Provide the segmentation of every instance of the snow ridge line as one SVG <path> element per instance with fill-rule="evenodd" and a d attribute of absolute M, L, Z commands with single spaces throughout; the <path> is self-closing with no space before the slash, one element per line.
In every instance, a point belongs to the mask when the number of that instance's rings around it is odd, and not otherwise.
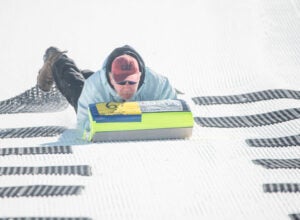
<path fill-rule="evenodd" d="M 71 146 L 49 146 L 45 147 L 32 147 L 4 148 L 0 148 L 0 156 L 17 155 L 28 155 L 47 154 L 69 154 L 73 153 L 72 148 Z"/>
<path fill-rule="evenodd" d="M 294 214 L 289 214 L 290 219 L 293 220 L 300 220 L 300 213 L 292 213 Z M 0 220 L 1 220 L 1 219 L 0 218 Z"/>
<path fill-rule="evenodd" d="M 53 86 L 49 92 L 44 92 L 36 86 L 16 96 L 6 100 L 0 101 L 0 114 L 4 114 L 27 113 L 50 112 L 55 112 L 62 111 L 67 108 L 69 104 L 64 96 L 59 92 L 57 88 Z"/>
<path fill-rule="evenodd" d="M 77 186 L 73 185 L 73 186 L 52 185 L 29 185 L 27 186 L 22 186 L 4 187 L 0 187 L 0 196 L 1 198 L 10 197 L 33 197 L 54 196 L 75 195 L 77 195 L 81 194 L 81 193 L 84 188 L 84 186 Z"/>
<path fill-rule="evenodd" d="M 276 193 L 280 192 L 285 193 L 291 193 L 300 192 L 300 184 L 298 183 L 269 183 L 267 184 L 263 184 L 263 191 L 266 193 Z"/>
<path fill-rule="evenodd" d="M 41 137 L 51 137 L 56 136 L 62 133 L 67 129 L 66 127 L 58 126 L 39 126 L 37 127 L 32 127 L 14 128 L 0 129 L 0 138 L 22 138 Z"/>
<path fill-rule="evenodd" d="M 9 217 L 5 218 L 0 218 L 0 220 L 92 220 L 91 218 L 83 217 Z"/>
<path fill-rule="evenodd" d="M 35 175 L 41 174 L 46 175 L 74 175 L 87 176 L 91 176 L 91 167 L 87 165 L 75 165 L 71 166 L 51 166 L 31 167 L 0 167 L 0 176 L 3 175 L 30 175 L 28 174 Z"/>
<path fill-rule="evenodd" d="M 281 147 L 296 146 L 300 146 L 300 134 L 298 135 L 289 136 L 283 137 L 273 138 L 255 139 L 247 139 L 246 142 L 250 147 Z"/>
<path fill-rule="evenodd" d="M 239 104 L 255 102 L 266 100 L 277 99 L 300 99 L 300 91 L 291 90 L 283 89 L 275 89 L 271 90 L 267 90 L 250 93 L 241 94 L 237 95 L 219 96 L 211 96 L 193 97 L 192 99 L 196 105 L 206 105 L 227 104 Z"/>
<path fill-rule="evenodd" d="M 271 169 L 278 169 L 282 168 L 287 169 L 300 169 L 300 159 L 255 159 L 257 160 L 252 160 L 254 164 L 260 165 L 264 167 L 264 168 Z"/>
<path fill-rule="evenodd" d="M 206 127 L 232 128 L 247 127 L 253 127 L 269 125 L 288 121 L 300 118 L 300 108 L 290 108 L 292 109 L 287 109 L 276 111 L 261 114 L 241 116 L 214 117 L 194 117 L 196 123 L 201 126 Z"/>

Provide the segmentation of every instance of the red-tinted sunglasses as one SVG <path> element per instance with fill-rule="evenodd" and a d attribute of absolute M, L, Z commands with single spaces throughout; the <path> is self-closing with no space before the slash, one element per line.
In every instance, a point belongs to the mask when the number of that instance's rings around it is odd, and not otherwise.
<path fill-rule="evenodd" d="M 125 85 L 127 83 L 130 85 L 134 85 L 138 82 L 133 81 L 125 80 L 126 81 L 116 82 L 116 84 L 121 85 Z"/>
<path fill-rule="evenodd" d="M 112 77 L 116 84 L 124 86 L 125 85 L 128 83 L 130 85 L 134 85 L 138 83 L 139 82 L 134 81 L 126 80 L 120 82 L 116 82 L 116 79 L 115 81 L 114 77 L 112 73 L 110 73 Z"/>

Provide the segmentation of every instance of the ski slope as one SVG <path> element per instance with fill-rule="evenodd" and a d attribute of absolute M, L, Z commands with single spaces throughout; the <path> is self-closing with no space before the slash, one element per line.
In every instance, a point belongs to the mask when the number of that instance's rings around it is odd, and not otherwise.
<path fill-rule="evenodd" d="M 143 57 L 147 66 L 168 77 L 173 85 L 185 94 L 179 96 L 190 104 L 195 121 L 192 138 L 185 140 L 143 141 L 91 143 L 79 139 L 75 129 L 76 115 L 70 106 L 59 112 L 35 113 L 0 114 L 0 137 L 4 129 L 14 129 L 50 126 L 64 127 L 63 133 L 48 137 L 26 137 L 0 138 L 0 219 L 23 217 L 65 217 L 99 219 L 158 219 L 220 219 L 224 220 L 243 219 L 296 219 L 296 214 L 300 213 L 299 181 L 300 135 L 300 101 L 298 97 L 300 89 L 300 2 L 296 0 L 236 0 L 146 1 L 132 0 L 128 1 L 114 0 L 44 0 L 0 0 L 0 61 L 1 65 L 0 100 L 5 100 L 18 95 L 35 86 L 37 73 L 43 63 L 42 56 L 47 47 L 54 46 L 68 50 L 68 55 L 73 58 L 80 68 L 99 69 L 107 55 L 116 47 L 128 44 L 134 47 Z M 49 147 L 48 153 L 40 154 L 32 149 L 22 155 L 8 155 L 3 153 L 5 148 L 29 148 Z M 9 187 L 36 186 L 40 188 L 22 188 L 24 197 L 6 197 Z M 72 171 L 65 168 L 59 171 L 54 168 L 40 171 L 30 167 L 41 167 L 46 166 L 85 166 Z M 17 170 L 4 171 L 3 167 L 28 167 L 27 175 L 17 174 Z M 49 148 L 54 146 L 70 146 L 71 150 L 62 150 L 63 154 Z M 280 147 L 255 147 L 249 145 L 266 144 L 266 139 L 272 139 L 267 142 Z M 195 101 L 208 96 L 213 102 L 203 105 Z M 76 188 L 48 188 L 43 186 L 72 186 Z M 227 98 L 211 98 L 216 96 L 226 96 Z M 279 138 L 293 136 L 287 140 Z M 46 196 L 50 192 L 58 195 Z M 229 101 L 238 103 L 223 104 Z"/>

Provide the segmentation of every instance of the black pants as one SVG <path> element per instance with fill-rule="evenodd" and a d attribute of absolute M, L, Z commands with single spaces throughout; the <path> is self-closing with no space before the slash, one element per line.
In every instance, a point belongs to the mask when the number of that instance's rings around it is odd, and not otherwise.
<path fill-rule="evenodd" d="M 76 113 L 77 111 L 77 105 L 84 83 L 85 79 L 86 79 L 95 72 L 88 70 L 80 70 L 76 65 L 74 61 L 65 55 L 64 55 L 58 59 L 53 65 L 52 67 L 53 77 L 55 82 L 58 89 L 67 100 L 74 108 Z"/>

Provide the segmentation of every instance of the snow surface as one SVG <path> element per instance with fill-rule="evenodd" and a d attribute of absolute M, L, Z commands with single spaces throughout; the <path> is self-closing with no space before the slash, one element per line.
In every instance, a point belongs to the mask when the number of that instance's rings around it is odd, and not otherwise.
<path fill-rule="evenodd" d="M 0 0 L 0 59 L 1 67 L 0 100 L 6 99 L 21 93 L 35 85 L 37 72 L 42 65 L 42 55 L 47 47 L 54 46 L 69 50 L 68 55 L 74 59 L 80 68 L 99 69 L 106 56 L 116 47 L 128 44 L 134 47 L 140 52 L 148 66 L 167 76 L 175 87 L 185 92 L 185 98 L 191 106 L 194 116 L 208 117 L 257 114 L 282 109 L 300 107 L 300 100 L 280 99 L 237 105 L 195 106 L 190 97 L 217 95 L 231 95 L 271 89 L 287 89 L 300 90 L 300 2 L 296 0 L 181 0 L 150 1 L 92 0 Z M 279 137 L 299 134 L 300 119 L 274 125 L 250 128 L 204 128 L 195 124 L 193 135 L 189 140 L 123 142 L 90 144 L 76 139 L 75 130 L 75 114 L 71 106 L 66 111 L 55 113 L 0 115 L 0 128 L 7 128 L 54 125 L 66 126 L 70 129 L 59 137 L 16 139 L 0 139 L 0 147 L 22 147 L 72 144 L 74 154 L 59 155 L 9 156 L 0 158 L 0 166 L 91 165 L 93 175 L 89 177 L 28 175 L 22 176 L 0 176 L 0 186 L 33 185 L 40 184 L 85 185 L 82 195 L 58 197 L 0 198 L 0 217 L 27 216 L 84 216 L 96 219 L 190 219 L 289 219 L 288 214 L 300 212 L 300 198 L 298 193 L 263 193 L 262 183 L 299 183 L 300 175 L 299 170 L 269 170 L 253 164 L 252 160 L 263 158 L 299 158 L 300 151 L 299 147 L 277 148 L 249 148 L 245 142 L 246 138 L 260 138 Z"/>

